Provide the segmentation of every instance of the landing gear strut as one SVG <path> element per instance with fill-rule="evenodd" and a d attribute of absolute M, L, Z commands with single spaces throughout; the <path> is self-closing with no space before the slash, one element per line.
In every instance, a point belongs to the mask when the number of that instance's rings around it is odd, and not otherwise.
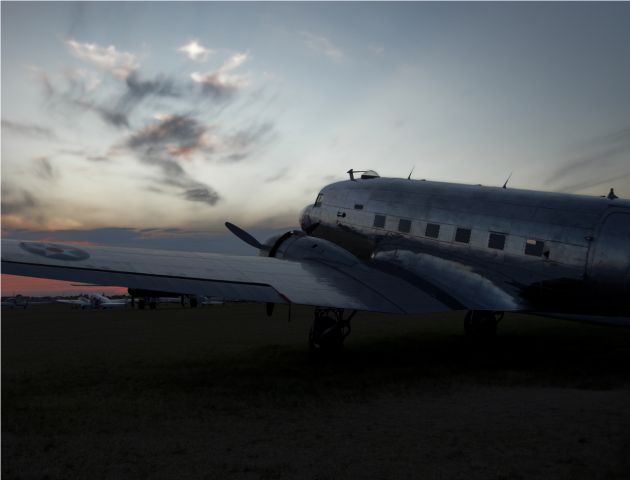
<path fill-rule="evenodd" d="M 464 329 L 467 336 L 473 338 L 490 338 L 496 336 L 497 326 L 504 316 L 504 312 L 497 311 L 472 310 L 467 312 L 464 322 Z"/>
<path fill-rule="evenodd" d="M 341 350 L 344 340 L 351 332 L 351 320 L 356 313 L 355 309 L 348 317 L 344 319 L 344 309 L 320 308 L 315 308 L 313 323 L 309 333 L 309 346 L 312 351 L 329 352 L 337 352 Z"/>

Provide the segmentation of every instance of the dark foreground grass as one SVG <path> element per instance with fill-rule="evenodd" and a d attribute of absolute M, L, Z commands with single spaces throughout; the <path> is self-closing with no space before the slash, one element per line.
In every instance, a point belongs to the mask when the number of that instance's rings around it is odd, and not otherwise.
<path fill-rule="evenodd" d="M 238 305 L 203 309 L 111 312 L 71 310 L 61 305 L 2 313 L 2 478 L 311 478 L 630 478 L 630 329 L 601 327 L 508 314 L 495 343 L 473 345 L 462 336 L 462 314 L 403 317 L 359 313 L 344 353 L 336 359 L 312 358 L 305 343 L 312 311 L 295 308 L 290 324 L 282 308 L 269 320 L 260 306 Z"/>

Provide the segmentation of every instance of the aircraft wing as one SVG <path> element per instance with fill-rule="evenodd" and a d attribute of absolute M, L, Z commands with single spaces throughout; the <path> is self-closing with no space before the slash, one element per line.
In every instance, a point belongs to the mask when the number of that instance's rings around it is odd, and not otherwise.
<path fill-rule="evenodd" d="M 458 307 L 392 273 L 388 273 L 362 262 L 351 265 L 326 263 L 314 260 L 297 261 L 255 256 L 234 256 L 204 253 L 119 248 L 94 246 L 89 247 L 2 239 L 2 273 L 105 285 L 116 285 L 139 289 L 216 297 L 229 301 L 243 301 L 294 304 L 395 313 L 423 313 L 451 310 Z"/>

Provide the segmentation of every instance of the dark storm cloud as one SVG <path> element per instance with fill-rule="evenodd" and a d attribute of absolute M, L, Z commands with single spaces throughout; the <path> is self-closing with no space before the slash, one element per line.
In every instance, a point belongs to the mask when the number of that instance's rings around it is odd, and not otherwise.
<path fill-rule="evenodd" d="M 184 152 L 189 149 L 195 149 L 200 147 L 202 142 L 202 138 L 207 129 L 195 119 L 189 116 L 181 115 L 172 115 L 164 118 L 158 123 L 149 126 L 143 129 L 131 136 L 128 142 L 128 146 L 136 150 L 146 148 L 165 147 L 168 145 L 175 145 L 177 151 Z"/>
<path fill-rule="evenodd" d="M 150 97 L 163 98 L 177 98 L 181 96 L 178 88 L 176 88 L 174 80 L 165 76 L 157 76 L 153 79 L 149 80 L 141 80 L 137 72 L 132 72 L 125 80 L 126 91 L 116 100 L 112 102 L 114 106 L 110 108 L 100 107 L 98 112 L 105 121 L 116 127 L 129 127 L 129 117 L 138 105 L 144 100 Z"/>
<path fill-rule="evenodd" d="M 571 184 L 561 187 L 560 191 L 567 193 L 579 192 L 580 191 L 589 188 L 601 186 L 601 194 L 604 195 L 608 193 L 608 189 L 615 186 L 619 182 L 630 178 L 630 172 L 623 174 L 619 174 L 607 177 L 601 177 Z"/>
<path fill-rule="evenodd" d="M 566 163 L 552 172 L 545 181 L 546 185 L 557 184 L 563 185 L 562 191 L 574 191 L 602 184 L 620 176 L 626 177 L 630 168 L 630 126 L 608 135 L 602 136 L 592 140 L 589 144 L 584 147 L 585 152 L 573 160 Z M 616 171 L 616 176 L 611 175 L 611 171 Z M 590 180 L 580 180 L 587 176 Z M 566 185 L 569 180 L 570 185 Z"/>
<path fill-rule="evenodd" d="M 269 137 L 273 130 L 273 126 L 269 121 L 264 123 L 252 125 L 237 132 L 230 139 L 231 146 L 236 150 L 245 151 L 250 150 L 253 146 L 258 144 Z"/>
<path fill-rule="evenodd" d="M 237 69 L 249 60 L 249 55 L 244 53 L 235 53 L 226 60 L 216 71 L 203 74 L 196 72 L 191 75 L 191 79 L 201 87 L 201 93 L 219 103 L 230 99 L 248 83 L 245 76 L 233 73 Z"/>
<path fill-rule="evenodd" d="M 52 180 L 56 178 L 56 172 L 53 167 L 49 158 L 47 157 L 39 157 L 34 159 L 35 164 L 34 169 L 37 176 L 45 180 Z"/>
<path fill-rule="evenodd" d="M 216 204 L 220 198 L 216 191 L 212 190 L 207 187 L 200 187 L 196 188 L 189 189 L 184 192 L 184 197 L 190 201 L 206 203 L 210 205 Z"/>
<path fill-rule="evenodd" d="M 49 107 L 56 110 L 62 107 L 67 106 L 84 111 L 88 111 L 97 115 L 106 123 L 116 127 L 128 127 L 129 123 L 126 112 L 121 112 L 116 106 L 110 107 L 101 105 L 95 100 L 88 97 L 94 93 L 88 91 L 80 79 L 74 78 L 68 81 L 69 88 L 62 91 L 57 88 L 50 80 L 46 73 L 41 73 L 40 78 L 44 93 Z"/>
<path fill-rule="evenodd" d="M 162 176 L 159 180 L 162 184 L 180 188 L 182 197 L 189 201 L 215 205 L 220 199 L 219 194 L 209 186 L 193 179 L 182 167 L 178 162 L 179 157 L 190 155 L 197 152 L 206 150 L 203 139 L 207 129 L 194 118 L 182 115 L 167 116 L 159 122 L 148 126 L 130 136 L 126 143 L 127 147 L 131 149 L 142 163 L 157 167 L 161 170 Z"/>
<path fill-rule="evenodd" d="M 234 163 L 242 161 L 253 155 L 256 150 L 264 146 L 264 144 L 272 140 L 275 134 L 274 125 L 270 122 L 250 125 L 231 134 L 226 135 L 224 139 L 225 146 L 225 150 L 219 158 L 223 161 Z"/>
<path fill-rule="evenodd" d="M 117 155 L 116 151 L 112 149 L 105 155 L 94 154 L 94 153 L 87 150 L 78 148 L 79 149 L 60 149 L 56 150 L 57 154 L 64 155 L 68 155 L 73 156 L 93 162 L 108 162 L 112 160 L 111 156 L 112 157 Z"/>
<path fill-rule="evenodd" d="M 274 175 L 273 175 L 264 179 L 265 183 L 273 183 L 286 178 L 288 174 L 289 170 L 288 168 L 284 168 Z"/>
<path fill-rule="evenodd" d="M 1 206 L 3 215 L 18 215 L 41 206 L 41 201 L 34 195 L 28 191 L 20 187 L 15 187 L 4 182 L 2 185 Z"/>
<path fill-rule="evenodd" d="M 274 127 L 271 122 L 245 124 L 242 128 L 226 129 L 218 125 L 209 126 L 201 122 L 192 113 L 165 115 L 141 128 L 134 128 L 134 114 L 143 105 L 142 113 L 150 114 L 158 104 L 149 100 L 163 100 L 159 104 L 160 110 L 173 111 L 173 105 L 178 105 L 180 110 L 208 113 L 210 98 L 218 111 L 233 105 L 228 100 L 247 85 L 246 77 L 233 72 L 249 58 L 246 54 L 235 54 L 228 58 L 218 70 L 207 74 L 193 74 L 185 80 L 164 75 L 142 76 L 136 55 L 118 50 L 113 46 L 105 47 L 95 44 L 83 43 L 70 39 L 66 41 L 70 53 L 98 70 L 77 69 L 65 71 L 65 82 L 50 77 L 44 72 L 38 71 L 44 94 L 52 109 L 76 109 L 96 115 L 106 124 L 116 128 L 131 131 L 122 141 L 117 142 L 115 146 L 130 151 L 140 163 L 156 168 L 157 178 L 149 178 L 154 184 L 144 187 L 156 193 L 172 195 L 174 190 L 179 197 L 191 202 L 215 205 L 221 197 L 212 187 L 192 177 L 181 164 L 182 160 L 192 157 L 200 161 L 239 162 L 249 157 L 273 135 Z M 86 151 L 70 153 L 93 162 L 108 161 L 107 157 Z M 245 105 L 251 105 L 253 101 L 247 100 Z M 67 111 L 62 111 L 65 117 L 69 116 Z"/>
<path fill-rule="evenodd" d="M 201 94 L 210 98 L 216 102 L 222 103 L 232 99 L 239 89 L 232 85 L 222 83 L 215 75 L 211 75 L 199 80 L 200 90 Z"/>
<path fill-rule="evenodd" d="M 106 162 L 110 161 L 110 158 L 100 155 L 91 155 L 84 157 L 88 160 L 92 162 Z"/>
<path fill-rule="evenodd" d="M 194 155 L 202 155 L 205 160 L 239 161 L 246 158 L 271 135 L 274 126 L 270 123 L 255 124 L 229 135 L 219 137 L 218 133 L 189 115 L 171 115 L 138 131 L 129 137 L 126 144 L 137 156 L 142 163 L 158 167 L 162 173 L 161 183 L 183 189 L 183 196 L 186 200 L 214 205 L 220 198 L 216 191 L 204 184 L 192 179 L 179 163 L 179 159 Z"/>
<path fill-rule="evenodd" d="M 1 123 L 2 128 L 26 136 L 38 138 L 51 139 L 57 138 L 55 134 L 51 129 L 33 124 L 25 124 L 3 119 Z"/>
<path fill-rule="evenodd" d="M 162 76 L 159 76 L 152 80 L 141 80 L 137 72 L 133 72 L 125 80 L 125 90 L 118 98 L 111 99 L 107 106 L 91 101 L 82 100 L 74 98 L 72 92 L 69 92 L 68 99 L 77 105 L 87 110 L 91 110 L 98 114 L 106 123 L 118 128 L 130 126 L 129 117 L 138 105 L 145 99 L 149 97 L 174 98 L 179 97 L 179 93 L 175 87 L 173 80 Z"/>
<path fill-rule="evenodd" d="M 141 80 L 136 72 L 132 72 L 126 79 L 125 83 L 127 87 L 127 91 L 122 98 L 130 101 L 134 99 L 139 100 L 147 96 L 153 95 L 159 97 L 180 97 L 179 91 L 175 86 L 174 80 L 165 76 L 158 76 L 152 80 Z"/>
<path fill-rule="evenodd" d="M 117 128 L 130 128 L 129 118 L 137 107 L 148 98 L 181 98 L 181 90 L 176 85 L 174 80 L 163 75 L 159 75 L 152 79 L 142 79 L 137 71 L 132 71 L 118 88 L 118 92 L 106 100 L 97 99 L 97 89 L 88 82 L 95 82 L 93 77 L 78 74 L 74 71 L 67 71 L 66 76 L 66 88 L 61 89 L 54 85 L 45 73 L 40 73 L 40 80 L 45 96 L 53 108 L 63 105 L 67 105 L 85 111 L 91 112 L 97 115 L 107 124 Z"/>
<path fill-rule="evenodd" d="M 106 123 L 118 128 L 125 127 L 129 127 L 128 112 L 117 110 L 112 110 L 105 107 L 100 106 L 96 105 L 91 105 L 86 109 L 90 110 L 90 109 L 97 113 L 102 119 Z"/>

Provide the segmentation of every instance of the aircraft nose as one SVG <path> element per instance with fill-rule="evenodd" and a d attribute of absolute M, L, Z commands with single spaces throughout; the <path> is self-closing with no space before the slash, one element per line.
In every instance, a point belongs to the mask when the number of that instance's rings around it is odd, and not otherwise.
<path fill-rule="evenodd" d="M 307 231 L 313 223 L 313 221 L 311 217 L 311 213 L 313 205 L 308 205 L 303 208 L 300 214 L 299 220 L 302 231 Z"/>

